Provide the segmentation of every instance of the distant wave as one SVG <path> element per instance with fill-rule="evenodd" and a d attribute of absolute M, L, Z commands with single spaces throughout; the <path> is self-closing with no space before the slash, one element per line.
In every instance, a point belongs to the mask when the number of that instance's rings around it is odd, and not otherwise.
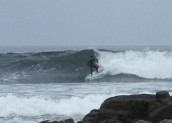
<path fill-rule="evenodd" d="M 101 77 L 95 79 L 92 81 L 137 81 L 141 80 L 141 81 L 150 79 L 161 80 L 172 80 L 172 51 L 152 51 L 148 50 L 142 51 L 110 51 L 101 49 L 103 50 L 93 50 L 71 51 L 48 52 L 32 53 L 14 53 L 0 54 L 0 83 L 11 82 L 34 83 L 57 82 L 84 82 L 86 77 L 89 73 L 89 69 L 86 65 L 90 55 L 94 54 L 98 57 L 99 61 L 100 69 L 101 73 Z"/>

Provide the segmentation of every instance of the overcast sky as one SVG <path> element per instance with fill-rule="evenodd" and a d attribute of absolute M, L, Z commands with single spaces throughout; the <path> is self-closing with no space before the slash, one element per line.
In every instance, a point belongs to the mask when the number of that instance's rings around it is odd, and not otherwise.
<path fill-rule="evenodd" d="M 172 0 L 0 0 L 0 45 L 46 45 L 90 45 L 157 45 L 172 45 Z"/>

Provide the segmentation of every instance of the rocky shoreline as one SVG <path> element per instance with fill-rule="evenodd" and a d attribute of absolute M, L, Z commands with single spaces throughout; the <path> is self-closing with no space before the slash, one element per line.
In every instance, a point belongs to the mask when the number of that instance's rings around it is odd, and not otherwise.
<path fill-rule="evenodd" d="M 79 121 L 76 123 L 161 123 L 159 122 L 166 123 L 162 120 L 168 119 L 172 119 L 172 98 L 167 91 L 160 91 L 162 92 L 157 92 L 156 95 L 149 94 L 129 95 L 125 95 L 112 97 L 107 99 L 101 104 L 100 109 L 94 109 L 89 112 L 82 120 L 83 121 Z M 43 121 L 39 123 L 74 123 L 74 119 L 66 119 L 68 120 L 60 121 Z M 166 122 L 171 123 L 172 123 L 172 121 L 166 121 Z"/>

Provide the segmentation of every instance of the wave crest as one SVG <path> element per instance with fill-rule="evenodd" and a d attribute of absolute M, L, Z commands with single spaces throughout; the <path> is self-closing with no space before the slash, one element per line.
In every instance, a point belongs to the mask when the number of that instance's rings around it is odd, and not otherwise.
<path fill-rule="evenodd" d="M 100 76 L 94 77 L 93 81 L 135 81 L 151 79 L 172 80 L 172 51 L 149 51 L 151 50 L 143 51 L 121 51 L 95 50 L 83 50 L 81 51 L 71 51 L 51 52 L 29 53 L 25 53 L 23 54 L 19 53 L 5 54 L 1 54 L 0 75 L 0 82 L 2 83 L 14 81 L 12 82 L 17 83 L 15 82 L 24 83 L 38 83 L 61 82 L 84 82 L 86 77 L 90 71 L 86 64 L 91 54 L 96 54 L 98 58 L 100 67 Z"/>
<path fill-rule="evenodd" d="M 134 51 L 116 52 L 117 53 L 102 51 L 97 51 L 99 50 L 95 51 L 99 54 L 99 63 L 104 74 L 114 75 L 121 74 L 129 74 L 138 76 L 143 78 L 152 79 L 171 79 L 172 77 L 172 52 L 162 51 Z"/>

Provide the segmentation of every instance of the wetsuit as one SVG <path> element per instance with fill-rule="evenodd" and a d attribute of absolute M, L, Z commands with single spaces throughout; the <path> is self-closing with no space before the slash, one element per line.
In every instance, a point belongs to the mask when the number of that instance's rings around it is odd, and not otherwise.
<path fill-rule="evenodd" d="M 93 68 L 95 68 L 97 73 L 98 73 L 98 63 L 97 65 L 98 61 L 96 58 L 91 58 L 88 62 L 88 67 L 89 65 L 91 72 L 91 76 L 93 72 Z"/>

